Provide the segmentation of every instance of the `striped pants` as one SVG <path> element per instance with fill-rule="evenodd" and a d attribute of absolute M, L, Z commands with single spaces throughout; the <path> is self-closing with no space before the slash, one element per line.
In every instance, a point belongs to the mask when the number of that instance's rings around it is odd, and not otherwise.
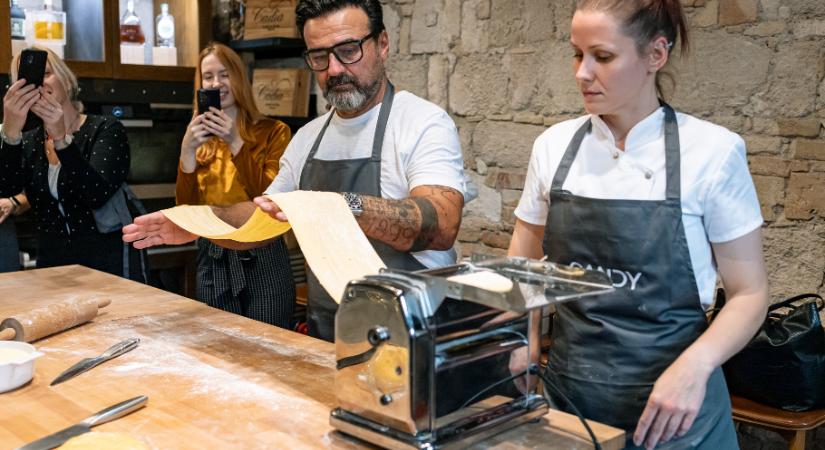
<path fill-rule="evenodd" d="M 264 247 L 243 251 L 231 250 L 220 247 L 205 239 L 198 239 L 197 298 L 210 306 L 284 328 L 291 329 L 296 294 L 289 258 L 287 246 L 282 237 Z"/>

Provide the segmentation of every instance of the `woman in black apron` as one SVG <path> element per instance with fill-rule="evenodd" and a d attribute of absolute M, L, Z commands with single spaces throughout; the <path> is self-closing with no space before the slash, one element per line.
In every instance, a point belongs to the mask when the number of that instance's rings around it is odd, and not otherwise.
<path fill-rule="evenodd" d="M 680 37 L 685 51 L 685 21 L 679 0 L 579 0 L 571 29 L 575 74 L 589 117 L 559 124 L 537 140 L 509 252 L 510 256 L 547 257 L 552 261 L 605 271 L 617 289 L 609 295 L 559 305 L 553 323 L 553 336 L 546 376 L 586 417 L 627 430 L 627 447 L 727 449 L 739 447 L 731 418 L 729 397 L 720 365 L 745 345 L 760 325 L 768 304 L 766 275 L 762 261 L 759 207 L 744 158 L 728 150 L 741 180 L 730 196 L 744 213 L 729 219 L 736 224 L 724 239 L 706 222 L 702 245 L 710 247 L 726 290 L 735 292 L 739 303 L 709 329 L 700 298 L 707 298 L 708 283 L 703 282 L 700 294 L 692 256 L 701 258 L 686 233 L 684 214 L 693 213 L 694 181 L 703 179 L 683 163 L 696 164 L 696 150 L 721 145 L 715 136 L 736 136 L 720 128 L 677 113 L 660 99 L 658 72 L 667 62 L 673 45 Z M 635 171 L 643 154 L 663 154 L 662 165 Z M 524 368 L 524 353 L 518 353 L 510 361 L 514 371 Z M 724 155 L 705 151 L 708 168 Z M 556 407 L 565 408 L 552 387 L 546 389 Z M 663 192 L 644 196 L 638 185 Z M 693 132 L 707 129 L 707 135 L 680 136 L 680 132 Z M 711 222 L 710 211 L 700 211 L 702 221 Z M 709 251 L 702 269 L 713 267 Z M 629 176 L 611 178 L 610 171 Z M 543 220 L 535 216 L 537 210 L 545 214 Z M 714 198 L 697 204 L 713 204 Z"/>

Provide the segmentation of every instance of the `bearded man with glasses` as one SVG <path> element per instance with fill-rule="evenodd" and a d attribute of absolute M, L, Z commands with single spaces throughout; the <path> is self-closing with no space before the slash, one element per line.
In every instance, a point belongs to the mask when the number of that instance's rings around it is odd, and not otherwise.
<path fill-rule="evenodd" d="M 389 52 L 389 39 L 384 26 L 381 5 L 378 0 L 299 0 L 296 7 L 296 22 L 306 44 L 305 58 L 332 110 L 299 129 L 282 156 L 278 174 L 266 194 L 300 190 L 339 192 L 343 194 L 363 231 L 388 267 L 409 270 L 438 267 L 454 263 L 457 257 L 454 247 L 465 199 L 466 185 L 459 139 L 455 124 L 443 109 L 406 91 L 396 92 L 386 75 L 385 65 Z M 178 227 L 159 213 L 138 220 L 124 229 L 124 240 L 135 242 L 137 248 L 166 243 L 182 243 L 196 238 Z M 334 340 L 334 319 L 338 304 L 326 294 L 314 274 L 308 273 L 308 322 L 310 335 L 330 341 Z M 242 225 L 255 209 L 251 202 L 224 208 L 212 207 L 218 217 L 235 226 Z M 276 204 L 267 198 L 258 196 L 254 202 L 276 219 L 286 219 Z M 244 244 L 221 241 L 217 245 L 246 248 Z"/>

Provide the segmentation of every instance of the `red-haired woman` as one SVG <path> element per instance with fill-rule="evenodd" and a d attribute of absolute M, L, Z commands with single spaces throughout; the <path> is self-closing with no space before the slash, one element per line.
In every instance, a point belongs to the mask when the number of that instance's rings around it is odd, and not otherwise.
<path fill-rule="evenodd" d="M 183 139 L 176 188 L 177 204 L 202 204 L 222 206 L 247 201 L 262 194 L 278 172 L 280 159 L 291 137 L 290 129 L 282 122 L 264 117 L 255 105 L 245 67 L 238 55 L 223 44 L 212 43 L 201 52 L 195 78 L 195 88 L 220 89 L 221 106 L 199 115 L 195 104 L 194 114 Z M 264 247 L 242 251 L 222 248 L 205 239 L 198 239 L 197 297 L 211 306 L 285 328 L 291 325 L 295 293 L 286 244 L 282 238 Z"/>
<path fill-rule="evenodd" d="M 545 131 L 534 144 L 509 255 L 548 259 L 573 266 L 599 268 L 610 276 L 616 291 L 602 296 L 559 305 L 553 323 L 553 336 L 546 375 L 587 417 L 626 429 L 629 447 L 728 449 L 738 447 L 732 420 L 728 393 L 720 365 L 743 347 L 758 329 L 766 314 L 768 291 L 762 253 L 760 208 L 748 169 L 744 141 L 727 129 L 674 110 L 660 99 L 659 77 L 678 41 L 687 50 L 685 17 L 679 0 L 579 0 L 572 20 L 571 39 L 575 77 L 588 115 L 561 123 Z M 731 299 L 709 327 L 703 309 L 712 303 L 717 273 Z M 510 360 L 514 371 L 524 367 L 523 351 Z M 556 404 L 566 409 L 554 389 L 547 389 Z"/>

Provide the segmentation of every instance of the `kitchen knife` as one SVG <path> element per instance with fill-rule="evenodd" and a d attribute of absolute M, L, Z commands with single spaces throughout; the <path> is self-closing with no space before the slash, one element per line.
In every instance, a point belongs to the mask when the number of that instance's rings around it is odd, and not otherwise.
<path fill-rule="evenodd" d="M 112 346 L 99 356 L 92 358 L 85 358 L 64 371 L 53 380 L 49 385 L 52 386 L 61 383 L 78 375 L 104 362 L 121 355 L 139 346 L 140 338 L 132 338 L 123 341 Z"/>
<path fill-rule="evenodd" d="M 130 399 L 107 408 L 85 419 L 77 424 L 32 442 L 15 450 L 45 450 L 52 449 L 61 445 L 70 438 L 90 431 L 92 427 L 98 425 L 117 419 L 137 410 L 144 406 L 148 402 L 148 397 L 144 395 Z"/>

